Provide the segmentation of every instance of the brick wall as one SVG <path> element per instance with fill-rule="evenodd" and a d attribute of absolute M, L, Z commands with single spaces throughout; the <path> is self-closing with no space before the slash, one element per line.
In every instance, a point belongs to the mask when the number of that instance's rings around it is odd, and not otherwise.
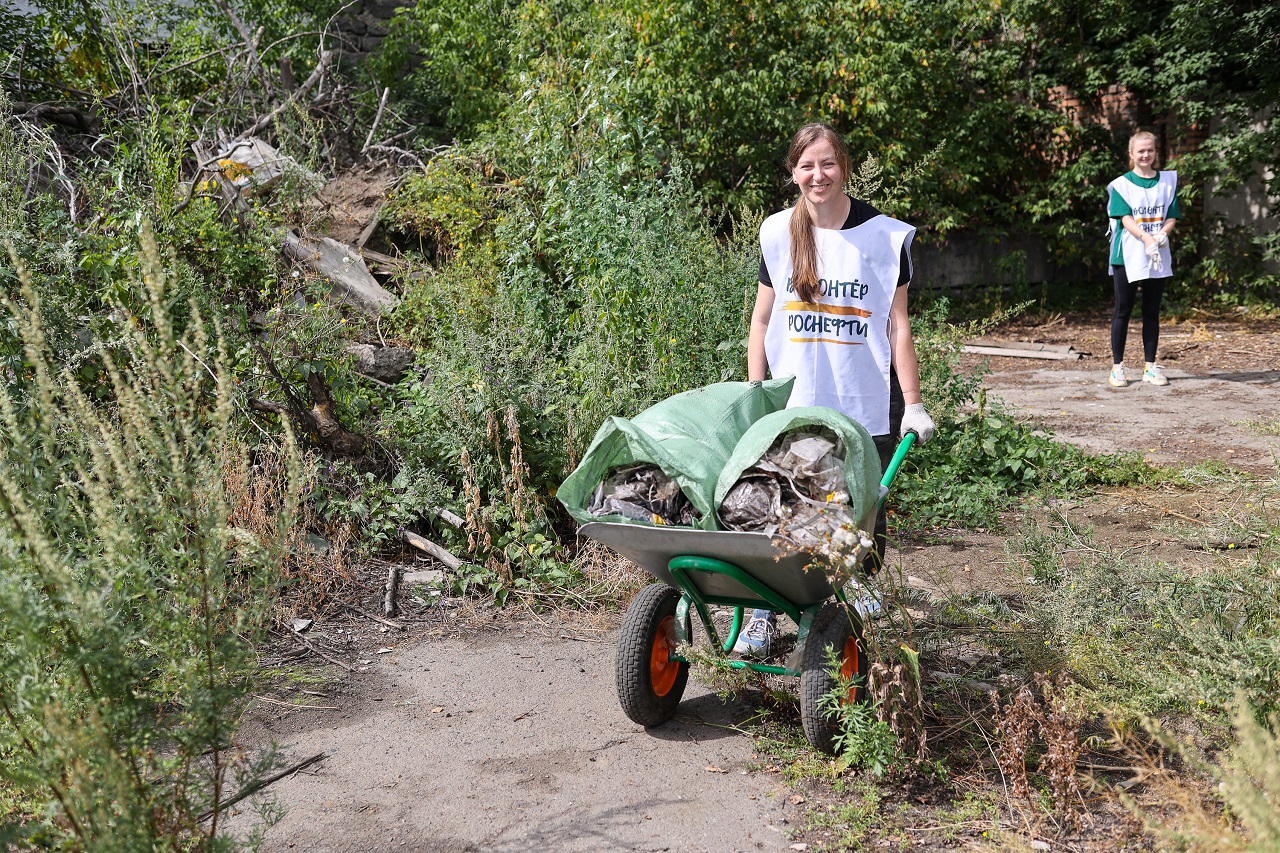
<path fill-rule="evenodd" d="M 359 55 L 371 52 L 377 48 L 388 33 L 389 22 L 398 9 L 414 5 L 416 0 L 359 0 L 335 20 L 335 28 L 341 41 L 342 50 L 346 53 Z"/>

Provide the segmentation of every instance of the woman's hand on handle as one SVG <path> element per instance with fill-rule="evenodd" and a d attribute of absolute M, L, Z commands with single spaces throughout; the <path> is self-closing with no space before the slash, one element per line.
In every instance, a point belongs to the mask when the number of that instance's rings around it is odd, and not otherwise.
<path fill-rule="evenodd" d="M 905 436 L 909 431 L 917 434 L 919 443 L 923 444 L 929 441 L 935 433 L 935 424 L 922 403 L 914 403 L 906 405 L 901 423 L 900 438 Z"/>

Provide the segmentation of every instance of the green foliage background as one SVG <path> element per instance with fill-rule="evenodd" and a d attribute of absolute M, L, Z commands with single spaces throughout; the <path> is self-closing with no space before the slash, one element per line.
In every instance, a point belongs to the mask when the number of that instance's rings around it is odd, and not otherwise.
<path fill-rule="evenodd" d="M 1103 184 L 1124 168 L 1124 142 L 1095 120 L 1073 124 L 1049 97 L 1062 86 L 1096 109 L 1105 86 L 1128 86 L 1175 143 L 1194 126 L 1211 131 L 1200 150 L 1179 160 L 1188 206 L 1210 177 L 1232 187 L 1279 153 L 1280 7 L 1252 0 L 1048 4 L 1042 0 L 898 0 L 643 2 L 636 0 L 424 0 L 403 9 L 375 55 L 331 68 L 324 100 L 289 102 L 277 69 L 287 60 L 301 81 L 335 43 L 337 1 L 249 0 L 229 5 L 258 37 L 256 65 L 222 4 L 48 1 L 32 16 L 0 8 L 0 235 L 14 247 L 0 274 L 8 305 L 0 323 L 0 373 L 9 428 L 0 465 L 10 498 L 38 502 L 39 526 L 10 511 L 0 562 L 0 591 L 25 618 L 3 626 L 5 799 L 13 804 L 9 840 L 66 837 L 65 815 L 80 811 L 106 832 L 145 811 L 116 846 L 141 850 L 143 836 L 210 848 L 224 843 L 192 817 L 221 798 L 220 778 L 192 757 L 225 748 L 245 692 L 249 642 L 288 583 L 280 540 L 250 544 L 229 529 L 226 496 L 193 489 L 278 450 L 284 425 L 249 406 L 323 375 L 339 419 L 371 440 L 369 458 L 318 465 L 301 519 L 336 542 L 353 533 L 366 556 L 395 543 L 402 528 L 420 528 L 467 558 L 455 590 L 578 597 L 583 581 L 554 492 L 606 415 L 632 414 L 677 391 L 744 375 L 744 335 L 758 257 L 754 235 L 763 215 L 792 201 L 781 165 L 789 136 L 803 121 L 830 121 L 850 140 L 867 198 L 937 241 L 956 234 L 1044 237 L 1058 259 L 1096 259 Z M 191 144 L 239 133 L 279 106 L 263 133 L 286 155 L 327 177 L 356 163 L 385 88 L 392 92 L 381 132 L 422 164 L 400 181 L 382 214 L 387 238 L 406 253 L 396 313 L 376 323 L 326 303 L 326 286 L 281 261 L 279 228 L 320 224 L 303 186 L 289 184 L 256 201 L 251 222 L 233 223 L 210 193 L 181 183 L 197 172 Z M 989 525 L 1019 495 L 1058 488 L 1154 477 L 1137 459 L 1092 459 L 1056 443 L 982 397 L 979 376 L 959 371 L 959 341 L 981 327 L 953 325 L 941 303 L 915 315 L 925 392 L 939 435 L 913 455 L 898 488 L 898 526 Z M 1194 694 L 1219 703 L 1241 679 L 1252 707 L 1273 710 L 1274 608 L 1255 607 L 1230 625 L 1212 617 L 1248 599 L 1222 589 L 1273 590 L 1266 570 L 1182 587 L 1153 567 L 1136 597 L 1093 570 L 1073 587 L 1047 559 L 1043 630 L 1078 670 L 1096 667 L 1100 697 L 1132 690 L 1153 710 L 1198 674 L 1170 667 L 1131 668 L 1084 641 L 1096 625 L 1154 660 L 1159 648 L 1131 623 L 1177 610 L 1196 617 L 1159 637 L 1177 643 L 1198 635 L 1213 674 Z M 1206 303 L 1275 302 L 1276 280 L 1261 273 L 1276 239 L 1208 224 L 1179 233 L 1185 279 Z M 390 337 L 419 353 L 406 381 L 387 388 L 354 377 L 345 343 Z M 88 755 L 75 790 L 55 791 L 43 770 L 78 750 Z M 97 455 L 120 434 L 142 447 L 132 468 Z M 105 697 L 120 701 L 80 733 L 64 724 Z M 107 497 L 114 488 L 159 496 L 152 506 L 115 508 Z M 41 105 L 73 106 L 84 126 L 50 124 Z M 342 583 L 336 564 L 313 602 L 322 606 Z M 442 506 L 468 518 L 461 532 L 436 523 Z M 1247 655 L 1228 663 L 1247 625 Z M 137 251 L 149 221 L 156 245 Z M 145 286 L 164 267 L 164 289 Z"/>

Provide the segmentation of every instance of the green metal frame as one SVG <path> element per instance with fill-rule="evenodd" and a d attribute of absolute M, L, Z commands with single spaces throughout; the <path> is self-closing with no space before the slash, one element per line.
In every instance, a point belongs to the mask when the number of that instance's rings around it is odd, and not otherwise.
<path fill-rule="evenodd" d="M 733 564 L 715 558 L 696 556 L 676 556 L 669 561 L 668 568 L 683 594 L 677 605 L 675 620 L 678 643 L 692 643 L 691 607 L 696 611 L 711 641 L 726 656 L 736 643 L 742 628 L 745 608 L 765 608 L 786 614 L 799 626 L 796 649 L 803 648 L 812 620 L 824 602 L 800 609 L 768 586 Z M 724 575 L 754 593 L 758 598 L 744 598 L 732 596 L 704 596 L 692 580 L 692 573 Z M 909 431 L 899 444 L 879 484 L 886 489 L 890 487 L 917 436 Z M 800 670 L 742 660 L 725 659 L 722 664 L 730 668 L 778 675 L 799 676 Z M 733 621 L 727 638 L 722 644 L 707 608 L 710 604 L 734 606 Z M 843 589 L 837 585 L 834 589 L 835 598 L 843 604 L 847 604 Z M 670 660 L 687 662 L 687 658 L 672 653 Z M 887 493 L 878 502 L 883 506 Z"/>

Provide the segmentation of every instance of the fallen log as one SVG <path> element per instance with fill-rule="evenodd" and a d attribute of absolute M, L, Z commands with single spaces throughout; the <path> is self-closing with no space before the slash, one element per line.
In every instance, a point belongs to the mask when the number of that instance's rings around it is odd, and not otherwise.
<path fill-rule="evenodd" d="M 456 570 L 462 566 L 464 561 L 442 547 L 419 535 L 406 530 L 402 532 L 402 538 L 404 542 L 431 556 L 452 570 Z"/>

